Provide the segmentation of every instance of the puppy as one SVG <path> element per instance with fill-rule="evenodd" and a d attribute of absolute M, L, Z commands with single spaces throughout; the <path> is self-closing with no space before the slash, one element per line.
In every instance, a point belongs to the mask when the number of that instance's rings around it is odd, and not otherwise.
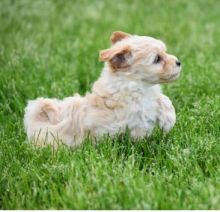
<path fill-rule="evenodd" d="M 181 68 L 181 63 L 176 57 L 167 53 L 165 43 L 152 37 L 133 35 L 118 31 L 112 33 L 110 38 L 112 45 L 109 49 L 100 51 L 100 61 L 105 62 L 101 75 L 92 88 L 92 92 L 87 94 L 83 97 L 77 94 L 62 100 L 43 98 L 42 97 L 29 102 L 25 110 L 24 123 L 27 134 L 29 140 L 34 140 L 38 145 L 49 144 L 55 145 L 60 142 L 70 146 L 76 146 L 80 144 L 86 136 L 90 135 L 93 139 L 106 134 L 112 136 L 118 133 L 124 132 L 128 128 L 133 139 L 142 138 L 150 135 L 155 125 L 159 123 L 160 128 L 167 132 L 174 126 L 176 119 L 175 110 L 170 100 L 167 96 L 163 95 L 160 86 L 161 83 L 167 83 L 175 81 L 180 76 Z"/>

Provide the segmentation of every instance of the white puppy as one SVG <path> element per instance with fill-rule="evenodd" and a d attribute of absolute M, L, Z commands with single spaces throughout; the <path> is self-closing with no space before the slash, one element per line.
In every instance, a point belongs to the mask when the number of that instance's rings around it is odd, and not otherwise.
<path fill-rule="evenodd" d="M 110 39 L 113 46 L 100 52 L 100 60 L 106 62 L 100 77 L 94 84 L 91 93 L 87 93 L 84 98 L 77 94 L 75 96 L 66 98 L 62 100 L 43 98 L 39 98 L 28 103 L 25 112 L 24 122 L 27 135 L 29 140 L 34 140 L 38 145 L 47 144 L 57 144 L 53 141 L 61 141 L 65 144 L 71 146 L 79 145 L 88 134 L 94 138 L 107 134 L 111 136 L 129 129 L 133 138 L 142 138 L 150 135 L 157 121 L 160 127 L 167 132 L 174 126 L 176 117 L 174 108 L 169 98 L 162 94 L 159 84 L 175 81 L 179 76 L 181 70 L 180 63 L 175 56 L 167 54 L 165 44 L 159 40 L 150 37 L 133 35 L 118 31 L 113 33 Z"/>

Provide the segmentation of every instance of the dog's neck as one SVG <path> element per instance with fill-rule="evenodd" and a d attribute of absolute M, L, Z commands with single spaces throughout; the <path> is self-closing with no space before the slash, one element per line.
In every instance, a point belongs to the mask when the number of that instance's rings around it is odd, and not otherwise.
<path fill-rule="evenodd" d="M 129 78 L 129 76 L 113 73 L 111 69 L 108 65 L 109 64 L 105 64 L 100 77 L 94 84 L 93 87 L 93 92 L 100 96 L 108 96 L 112 94 L 123 92 L 133 93 L 136 92 L 142 93 L 146 95 L 156 92 L 160 91 L 160 87 L 159 85 L 151 84 L 141 80 L 133 79 Z"/>

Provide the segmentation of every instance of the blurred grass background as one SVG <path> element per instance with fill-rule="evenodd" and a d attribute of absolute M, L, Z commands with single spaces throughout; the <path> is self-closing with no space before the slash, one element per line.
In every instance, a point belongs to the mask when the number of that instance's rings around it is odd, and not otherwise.
<path fill-rule="evenodd" d="M 179 0 L 174 1 L 150 0 L 111 0 L 93 0 L 64 1 L 58 0 L 39 0 L 35 1 L 25 0 L 1 0 L 0 5 L 0 171 L 0 209 L 220 209 L 220 108 L 220 86 L 219 82 L 220 70 L 220 0 L 199 0 L 195 1 Z M 172 84 L 163 86 L 165 92 L 172 100 L 177 112 L 177 124 L 171 133 L 166 136 L 156 129 L 150 139 L 145 139 L 139 143 L 133 143 L 126 134 L 112 140 L 108 138 L 103 139 L 99 145 L 92 146 L 89 141 L 76 150 L 61 148 L 55 153 L 50 148 L 36 149 L 27 143 L 23 128 L 23 120 L 24 108 L 28 99 L 33 99 L 39 96 L 63 98 L 77 92 L 83 94 L 90 89 L 93 82 L 99 75 L 103 64 L 98 61 L 98 50 L 109 47 L 109 35 L 116 29 L 134 34 L 147 35 L 161 39 L 167 44 L 168 52 L 177 55 L 183 64 L 183 71 L 180 80 Z"/>

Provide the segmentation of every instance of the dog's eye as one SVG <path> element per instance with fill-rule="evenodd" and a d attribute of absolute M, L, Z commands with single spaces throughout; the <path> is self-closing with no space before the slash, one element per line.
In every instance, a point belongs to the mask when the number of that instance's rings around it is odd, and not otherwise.
<path fill-rule="evenodd" d="M 158 55 L 157 54 L 154 60 L 155 65 L 156 64 L 160 62 L 161 61 L 161 57 Z"/>

